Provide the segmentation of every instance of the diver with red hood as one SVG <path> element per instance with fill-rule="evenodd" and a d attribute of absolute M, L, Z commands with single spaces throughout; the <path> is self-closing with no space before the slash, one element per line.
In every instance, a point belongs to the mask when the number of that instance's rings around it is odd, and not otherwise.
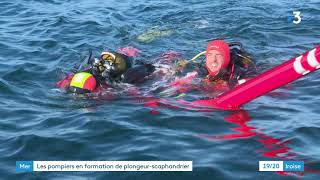
<path fill-rule="evenodd" d="M 255 69 L 255 65 L 248 53 L 244 50 L 242 44 L 234 42 L 232 43 L 228 43 L 222 40 L 214 40 L 209 42 L 206 49 L 206 54 L 205 67 L 208 73 L 207 78 L 210 82 L 220 80 L 229 81 L 229 83 L 242 83 L 238 81 L 240 81 L 247 77 L 251 75 Z"/>

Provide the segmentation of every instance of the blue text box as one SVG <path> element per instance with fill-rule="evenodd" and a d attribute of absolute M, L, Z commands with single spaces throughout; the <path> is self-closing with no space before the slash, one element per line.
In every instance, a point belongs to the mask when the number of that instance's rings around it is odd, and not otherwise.
<path fill-rule="evenodd" d="M 304 162 L 302 161 L 283 161 L 283 170 L 286 171 L 304 171 Z"/>
<path fill-rule="evenodd" d="M 33 170 L 33 161 L 16 161 L 16 171 L 19 172 L 32 172 Z"/>

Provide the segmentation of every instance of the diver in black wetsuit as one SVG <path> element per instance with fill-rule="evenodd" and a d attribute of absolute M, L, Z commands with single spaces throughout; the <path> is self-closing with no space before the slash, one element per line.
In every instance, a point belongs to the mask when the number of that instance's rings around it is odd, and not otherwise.
<path fill-rule="evenodd" d="M 70 81 L 70 85 L 68 89 L 71 92 L 79 94 L 90 92 L 93 92 L 95 88 L 101 85 L 114 85 L 121 82 L 126 83 L 132 84 L 136 84 L 144 81 L 146 77 L 154 72 L 155 68 L 152 64 L 148 64 L 140 62 L 135 63 L 132 58 L 120 53 L 104 51 L 101 54 L 100 58 L 93 58 L 91 53 L 86 64 L 83 70 L 76 72 L 74 78 Z M 81 73 L 87 73 L 87 76 L 82 74 L 80 77 L 76 75 Z"/>

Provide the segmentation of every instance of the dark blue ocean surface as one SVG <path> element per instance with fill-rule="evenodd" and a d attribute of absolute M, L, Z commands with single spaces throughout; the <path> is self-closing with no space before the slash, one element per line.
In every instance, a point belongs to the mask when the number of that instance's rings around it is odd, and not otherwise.
<path fill-rule="evenodd" d="M 256 60 L 261 69 L 267 69 L 296 56 L 312 48 L 320 42 L 320 2 L 316 0 L 310 1 L 205 1 L 201 0 L 175 1 L 155 1 L 139 0 L 135 1 L 97 0 L 2 0 L 0 4 L 0 171 L 0 179 L 257 179 L 295 179 L 299 177 L 306 179 L 320 179 L 320 152 L 319 148 L 320 130 L 320 72 L 315 72 L 270 95 L 261 97 L 245 105 L 242 111 L 219 111 L 201 112 L 164 106 L 155 109 L 136 101 L 129 97 L 123 97 L 113 101 L 76 98 L 58 90 L 54 85 L 65 73 L 70 71 L 90 49 L 98 53 L 107 48 L 115 50 L 122 47 L 131 46 L 141 50 L 141 57 L 146 60 L 153 60 L 163 52 L 174 51 L 181 53 L 183 58 L 188 59 L 204 49 L 208 41 L 215 38 L 223 38 L 229 41 L 240 41 Z M 15 162 L 21 160 L 156 160 L 193 160 L 193 172 L 48 172 L 26 173 L 16 172 Z M 258 163 L 262 160 L 305 160 L 305 172 L 284 174 L 273 172 L 258 172 Z M 300 11 L 302 19 L 300 25 L 287 22 L 293 11 Z"/>

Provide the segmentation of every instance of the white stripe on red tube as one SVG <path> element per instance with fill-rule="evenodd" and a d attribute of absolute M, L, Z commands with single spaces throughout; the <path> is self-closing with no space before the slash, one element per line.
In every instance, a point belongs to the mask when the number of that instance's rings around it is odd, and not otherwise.
<path fill-rule="evenodd" d="M 319 47 L 311 50 L 309 52 L 302 55 L 296 58 L 293 64 L 294 68 L 295 71 L 299 74 L 305 75 L 309 73 L 310 71 L 314 71 L 315 69 L 319 69 L 320 67 L 320 58 L 318 61 L 316 58 L 316 52 L 319 53 L 320 49 Z M 304 62 L 308 63 L 306 64 L 302 63 Z"/>

